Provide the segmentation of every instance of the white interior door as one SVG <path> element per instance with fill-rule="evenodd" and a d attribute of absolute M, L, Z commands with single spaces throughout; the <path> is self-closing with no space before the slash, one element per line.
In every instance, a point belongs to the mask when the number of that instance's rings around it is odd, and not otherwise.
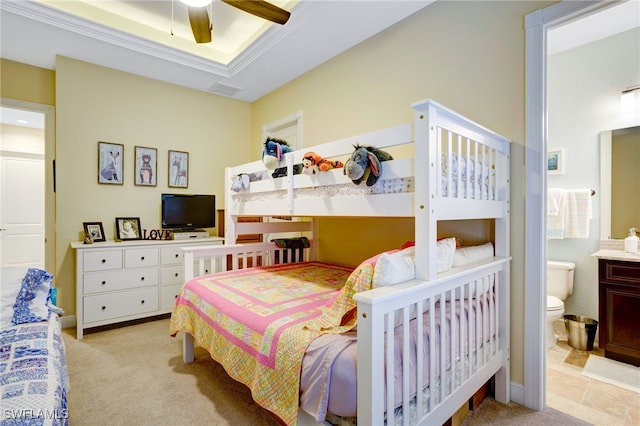
<path fill-rule="evenodd" d="M 32 266 L 45 269 L 45 246 L 44 205 L 45 201 L 44 176 L 44 157 L 38 154 L 0 153 L 0 266 Z"/>

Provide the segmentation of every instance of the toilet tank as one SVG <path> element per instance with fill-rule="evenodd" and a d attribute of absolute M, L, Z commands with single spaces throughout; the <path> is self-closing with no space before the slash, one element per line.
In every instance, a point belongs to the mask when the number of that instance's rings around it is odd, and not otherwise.
<path fill-rule="evenodd" d="M 547 295 L 555 296 L 556 297 L 563 301 L 570 295 L 571 295 L 573 290 L 575 265 L 573 262 L 566 262 L 549 260 L 547 263 Z"/>

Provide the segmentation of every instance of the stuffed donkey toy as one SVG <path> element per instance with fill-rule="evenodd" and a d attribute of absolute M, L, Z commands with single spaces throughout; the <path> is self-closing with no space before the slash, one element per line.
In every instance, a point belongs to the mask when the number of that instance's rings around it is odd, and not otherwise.
<path fill-rule="evenodd" d="M 275 138 L 267 138 L 264 144 L 262 158 L 262 162 L 268 170 L 274 170 L 272 177 L 277 178 L 275 177 L 287 176 L 286 167 L 284 164 L 284 154 L 293 151 L 286 141 Z M 293 166 L 293 174 L 299 174 L 302 170 L 302 164 L 297 164 Z"/>
<path fill-rule="evenodd" d="M 358 185 L 364 180 L 367 186 L 373 186 L 377 181 L 382 172 L 382 167 L 381 162 L 394 159 L 391 155 L 384 151 L 370 146 L 366 146 L 354 145 L 354 151 L 351 156 L 346 162 L 344 168 L 344 174 L 348 176 L 354 184 Z"/>

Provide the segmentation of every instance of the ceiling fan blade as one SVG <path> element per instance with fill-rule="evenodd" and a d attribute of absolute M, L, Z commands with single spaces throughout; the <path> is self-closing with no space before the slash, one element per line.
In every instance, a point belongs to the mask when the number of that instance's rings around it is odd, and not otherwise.
<path fill-rule="evenodd" d="M 211 42 L 211 26 L 208 13 L 206 7 L 188 7 L 188 14 L 190 23 L 195 40 L 198 43 L 207 43 Z"/>
<path fill-rule="evenodd" d="M 264 19 L 283 25 L 287 22 L 290 16 L 290 12 L 274 5 L 263 0 L 222 0 L 223 2 L 249 13 Z"/>

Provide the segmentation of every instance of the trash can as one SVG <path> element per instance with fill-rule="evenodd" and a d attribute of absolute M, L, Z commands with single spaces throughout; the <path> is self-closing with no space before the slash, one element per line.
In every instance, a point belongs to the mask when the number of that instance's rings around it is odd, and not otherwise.
<path fill-rule="evenodd" d="M 570 314 L 564 315 L 565 326 L 568 338 L 568 344 L 573 348 L 581 350 L 592 351 L 594 342 L 598 325 L 598 321 L 585 316 Z"/>

